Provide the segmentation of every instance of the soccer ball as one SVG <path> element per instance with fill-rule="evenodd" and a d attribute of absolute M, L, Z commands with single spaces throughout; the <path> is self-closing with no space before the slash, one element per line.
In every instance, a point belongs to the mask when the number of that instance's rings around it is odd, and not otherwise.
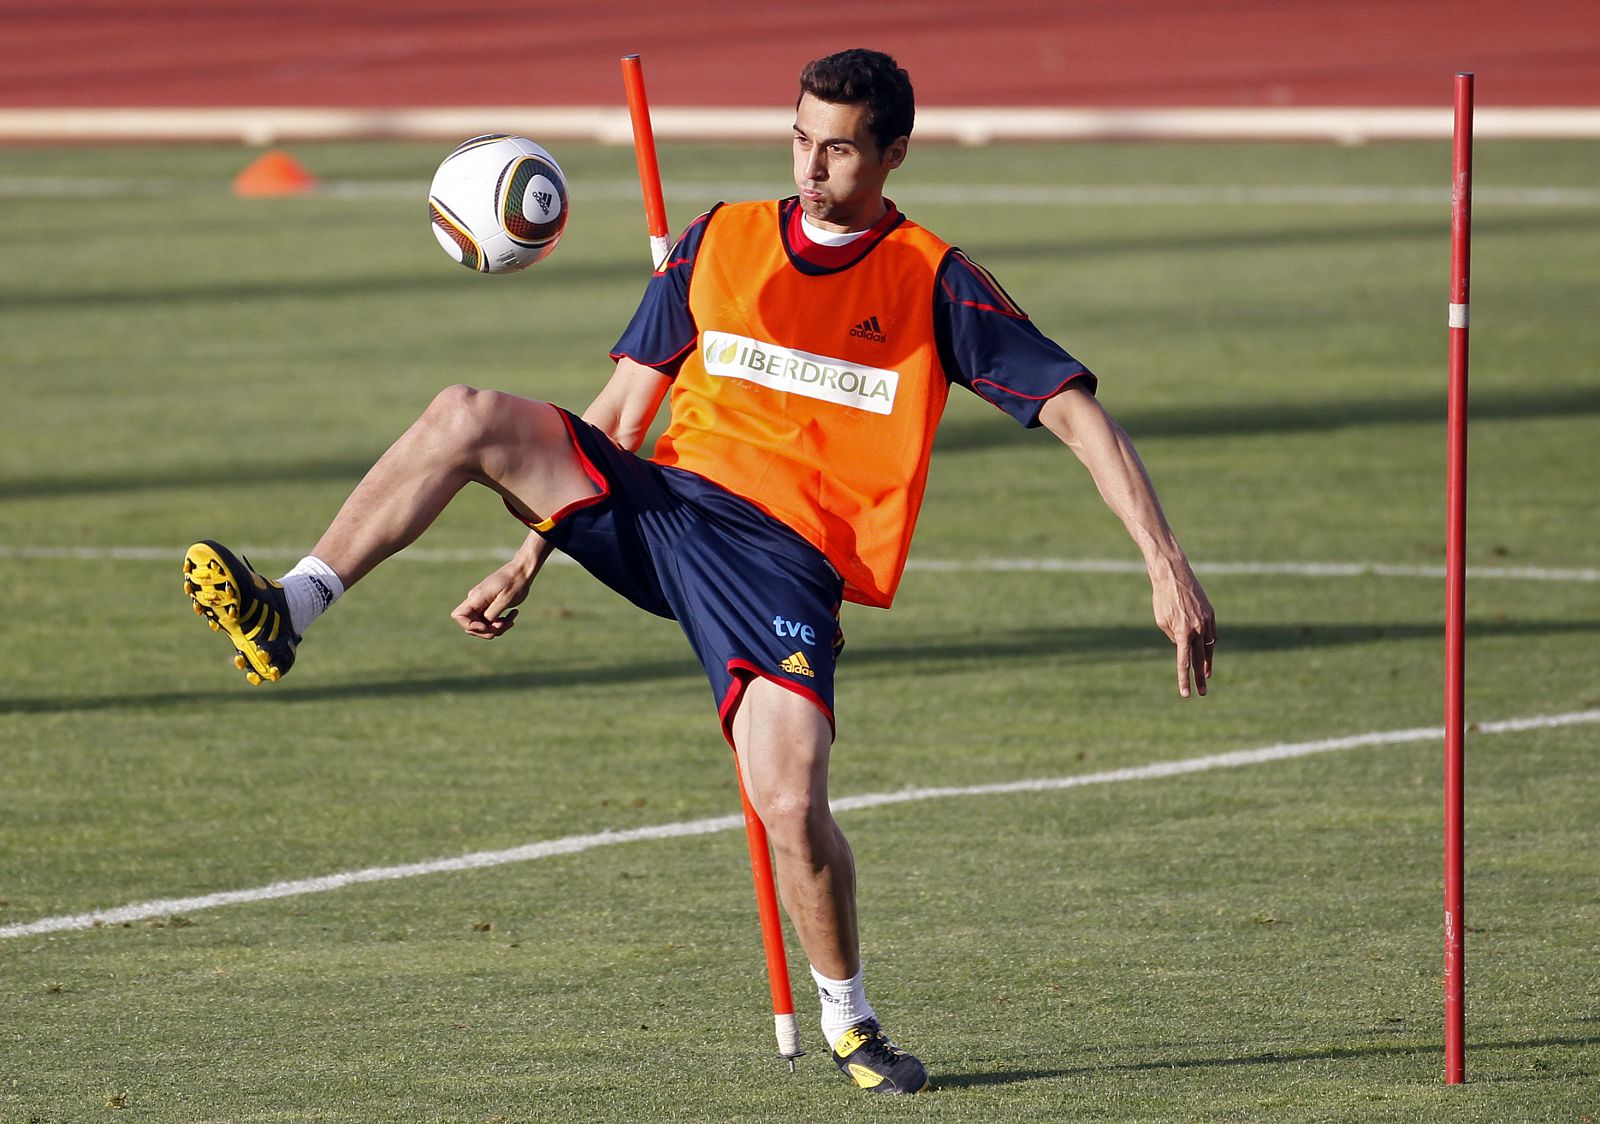
<path fill-rule="evenodd" d="M 547 150 L 526 138 L 501 134 L 478 136 L 459 145 L 444 159 L 433 178 L 428 195 L 432 232 L 449 257 L 466 267 L 482 273 L 505 273 L 525 269 L 549 255 L 562 235 L 568 216 L 568 188 L 560 167 Z"/>

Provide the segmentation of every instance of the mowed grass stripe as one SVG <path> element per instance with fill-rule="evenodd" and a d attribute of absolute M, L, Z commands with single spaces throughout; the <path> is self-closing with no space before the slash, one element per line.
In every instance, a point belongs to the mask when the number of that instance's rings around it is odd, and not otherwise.
<path fill-rule="evenodd" d="M 479 852 L 451 858 L 345 872 L 187 898 L 159 899 L 100 911 L 48 918 L 0 927 L 0 938 L 42 935 L 331 891 L 354 885 L 489 868 L 628 843 L 708 835 L 736 829 L 744 823 L 742 815 L 727 815 L 623 830 L 570 836 L 497 851 Z M 837 798 L 831 802 L 835 813 L 936 799 L 1060 791 L 1080 787 L 1164 778 L 1222 769 L 1237 768 L 1351 749 L 1443 740 L 1443 727 L 1422 727 L 1288 743 L 1066 777 L 1035 779 L 979 785 L 921 788 Z M 1600 723 L 1600 708 L 1476 724 L 1471 728 L 1474 734 L 1487 735 Z"/>
<path fill-rule="evenodd" d="M 1125 184 L 1092 185 L 964 184 L 958 187 L 907 183 L 896 190 L 894 198 L 909 205 L 970 205 L 978 203 L 1005 206 L 1071 207 L 1086 206 L 1143 207 L 1158 206 L 1341 207 L 1449 206 L 1448 186 L 1401 185 Z M 99 197 L 171 197 L 225 194 L 229 186 L 218 181 L 0 175 L 0 197 L 18 198 Z M 1600 189 L 1553 186 L 1479 186 L 1473 191 L 1475 202 L 1500 206 L 1580 208 L 1600 207 Z M 424 197 L 427 185 L 420 180 L 332 180 L 322 181 L 313 193 L 317 198 L 362 202 L 377 200 L 413 200 Z M 671 197 L 767 198 L 784 185 L 773 182 L 704 182 L 668 181 L 663 190 Z M 603 202 L 636 202 L 639 189 L 635 180 L 585 181 L 584 197 Z"/>
<path fill-rule="evenodd" d="M 1444 566 L 1395 564 L 1369 561 L 1246 561 L 1194 563 L 1196 574 L 1223 576 L 1292 576 L 1312 578 L 1364 577 L 1368 576 L 1443 580 L 1447 574 Z M 996 558 L 961 560 L 912 558 L 907 564 L 907 570 L 941 573 L 1022 573 L 1144 574 L 1144 564 L 1132 560 L 1048 558 Z M 182 555 L 181 549 L 170 547 L 128 546 L 13 546 L 0 544 L 0 559 L 169 562 Z M 1507 567 L 1468 566 L 1467 577 L 1476 579 L 1590 583 L 1600 582 L 1600 569 L 1529 566 Z M 394 558 L 427 563 L 504 562 L 512 551 L 474 548 L 444 549 L 411 547 Z M 253 558 L 297 560 L 304 551 L 286 547 L 241 547 L 240 552 Z M 552 553 L 552 563 L 574 564 L 568 556 Z"/>

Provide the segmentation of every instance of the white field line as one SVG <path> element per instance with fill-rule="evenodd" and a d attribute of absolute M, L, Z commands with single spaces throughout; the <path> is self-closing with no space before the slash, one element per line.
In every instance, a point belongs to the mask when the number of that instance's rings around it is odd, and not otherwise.
<path fill-rule="evenodd" d="M 1093 206 L 1204 206 L 1297 207 L 1447 206 L 1450 195 L 1448 186 L 1354 185 L 1048 185 L 1002 184 L 953 186 L 902 184 L 891 194 L 904 205 Z M 0 197 L 23 198 L 91 197 L 98 198 L 213 196 L 227 193 L 228 185 L 214 181 L 33 176 L 0 176 Z M 1473 189 L 1476 206 L 1576 207 L 1600 207 L 1600 188 L 1542 186 L 1508 187 L 1481 186 Z M 668 182 L 663 186 L 667 197 L 707 205 L 715 201 L 766 198 L 789 191 L 787 183 L 775 182 Z M 425 182 L 327 180 L 312 193 L 319 197 L 362 202 L 377 200 L 414 201 L 425 197 Z M 633 180 L 574 182 L 574 194 L 600 201 L 637 203 L 639 188 Z"/>
<path fill-rule="evenodd" d="M 1198 574 L 1227 576 L 1240 575 L 1285 576 L 1318 578 L 1363 577 L 1368 576 L 1443 580 L 1446 576 L 1445 566 L 1404 565 L 1368 562 L 1198 562 L 1193 565 Z M 938 572 L 1017 572 L 1145 574 L 1144 564 L 1132 560 L 1048 559 L 983 559 L 968 561 L 910 559 L 907 569 Z M 1600 569 L 1580 568 L 1512 567 L 1467 567 L 1468 578 L 1564 582 L 1600 582 Z"/>
<path fill-rule="evenodd" d="M 727 815 L 696 820 L 559 838 L 504 850 L 483 852 L 411 864 L 372 868 L 191 897 L 154 900 L 92 912 L 47 918 L 0 927 L 0 938 L 34 936 L 185 914 L 222 907 L 332 891 L 349 886 L 494 867 L 583 852 L 612 845 L 698 836 L 736 830 L 744 824 L 742 815 Z M 831 801 L 835 813 L 927 800 L 1059 791 L 1079 787 L 1165 778 L 1220 769 L 1236 768 L 1351 749 L 1443 740 L 1443 727 L 1423 727 L 1276 745 L 1080 775 L 966 786 L 912 788 L 891 792 L 842 797 Z M 1600 723 L 1600 709 L 1476 724 L 1470 729 L 1477 736 Z"/>
<path fill-rule="evenodd" d="M 1372 562 L 1290 562 L 1251 561 L 1195 563 L 1197 574 L 1221 576 L 1253 575 L 1316 578 L 1378 577 L 1443 580 L 1447 573 L 1442 565 L 1407 565 Z M 940 573 L 1025 573 L 1144 574 L 1143 563 L 1127 560 L 1046 558 L 949 560 L 911 558 L 907 570 Z M 140 546 L 53 546 L 0 544 L 0 559 L 171 562 L 183 556 L 180 548 Z M 1600 568 L 1468 566 L 1467 578 L 1482 580 L 1600 583 Z M 439 549 L 413 546 L 394 558 L 426 563 L 504 563 L 514 552 L 514 546 L 498 550 L 481 548 Z M 244 547 L 235 550 L 256 560 L 298 560 L 304 552 L 294 548 L 270 546 Z M 550 559 L 553 563 L 572 564 L 568 557 L 555 552 Z"/>

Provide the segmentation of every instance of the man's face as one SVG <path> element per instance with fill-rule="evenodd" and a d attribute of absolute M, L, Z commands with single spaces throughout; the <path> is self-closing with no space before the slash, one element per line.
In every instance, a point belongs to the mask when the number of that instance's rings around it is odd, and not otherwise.
<path fill-rule="evenodd" d="M 866 106 L 824 102 L 807 93 L 802 95 L 797 110 L 793 140 L 794 178 L 805 215 L 825 229 L 847 231 L 865 229 L 885 213 L 882 191 L 888 173 L 904 161 L 908 139 L 899 138 L 881 150 L 865 124 Z"/>

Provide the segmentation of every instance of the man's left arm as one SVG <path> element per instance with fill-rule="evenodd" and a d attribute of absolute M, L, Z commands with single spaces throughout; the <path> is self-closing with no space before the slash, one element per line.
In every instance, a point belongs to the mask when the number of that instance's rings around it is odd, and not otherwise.
<path fill-rule="evenodd" d="M 1192 685 L 1203 696 L 1212 673 L 1217 631 L 1214 611 L 1164 516 L 1152 483 L 1128 435 L 1089 392 L 1071 385 L 1045 402 L 1038 419 L 1086 466 L 1107 506 L 1119 517 L 1143 555 L 1152 586 L 1152 602 L 1156 622 L 1174 643 L 1179 695 L 1188 698 Z"/>

